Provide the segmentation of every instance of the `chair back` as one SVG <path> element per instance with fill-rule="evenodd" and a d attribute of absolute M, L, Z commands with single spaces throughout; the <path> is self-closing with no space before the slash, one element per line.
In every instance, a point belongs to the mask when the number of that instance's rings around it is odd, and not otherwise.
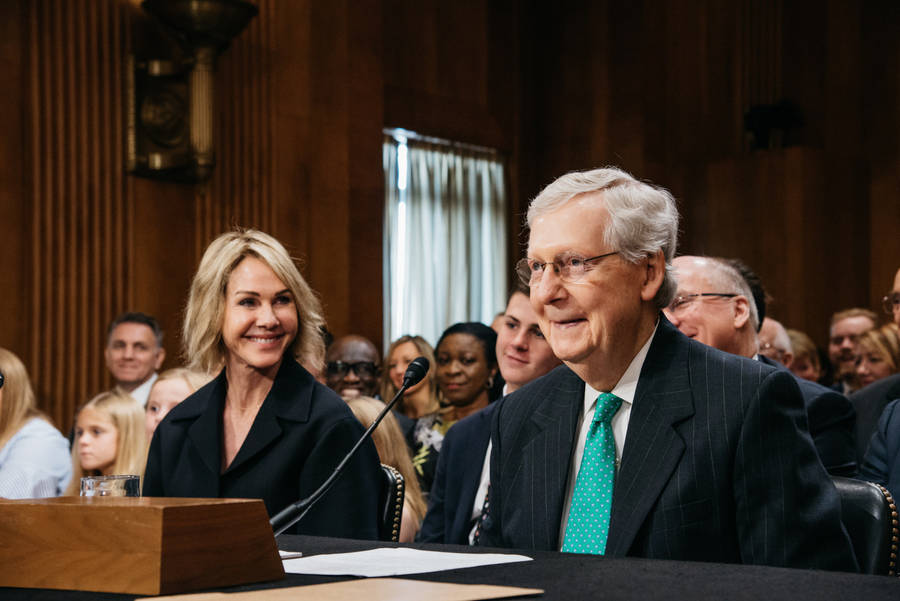
<path fill-rule="evenodd" d="M 391 466 L 381 464 L 382 472 L 382 488 L 379 505 L 379 540 L 397 542 L 399 541 L 401 521 L 405 495 L 405 480 L 398 470 Z"/>
<path fill-rule="evenodd" d="M 850 537 L 861 572 L 866 574 L 897 575 L 898 531 L 898 512 L 896 503 L 888 490 L 879 484 L 836 476 L 832 478 L 840 497 L 842 509 L 842 521 Z"/>

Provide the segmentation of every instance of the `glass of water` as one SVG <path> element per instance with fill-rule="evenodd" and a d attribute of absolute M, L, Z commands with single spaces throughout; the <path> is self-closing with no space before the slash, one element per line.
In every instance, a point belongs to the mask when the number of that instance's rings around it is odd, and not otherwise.
<path fill-rule="evenodd" d="M 109 476 L 90 476 L 81 478 L 80 496 L 88 497 L 101 496 L 132 497 L 140 497 L 140 476 L 136 475 L 111 475 Z"/>

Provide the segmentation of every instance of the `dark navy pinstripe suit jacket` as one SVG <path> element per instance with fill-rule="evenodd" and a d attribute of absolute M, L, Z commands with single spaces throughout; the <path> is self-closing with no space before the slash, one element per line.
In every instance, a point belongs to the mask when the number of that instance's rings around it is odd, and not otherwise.
<path fill-rule="evenodd" d="M 802 395 L 790 374 L 755 361 L 731 355 L 690 340 L 662 317 L 640 375 L 614 491 L 607 555 L 770 565 L 856 571 L 856 560 L 841 521 L 838 495 L 818 458 L 809 433 Z M 544 550 L 558 549 L 560 524 L 576 429 L 583 406 L 584 382 L 564 365 L 502 400 L 492 425 L 491 514 L 481 545 Z"/>

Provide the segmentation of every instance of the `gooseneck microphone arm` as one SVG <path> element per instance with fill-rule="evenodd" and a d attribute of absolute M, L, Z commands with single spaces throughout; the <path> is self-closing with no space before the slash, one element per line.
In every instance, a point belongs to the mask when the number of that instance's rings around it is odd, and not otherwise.
<path fill-rule="evenodd" d="M 276 536 L 282 533 L 303 518 L 312 507 L 316 503 L 327 493 L 359 448 L 371 434 L 397 402 L 407 389 L 419 383 L 427 373 L 429 366 L 429 361 L 424 357 L 420 356 L 410 363 L 405 373 L 401 388 L 390 402 L 368 428 L 322 485 L 309 496 L 288 506 L 270 519 L 270 523 Z"/>

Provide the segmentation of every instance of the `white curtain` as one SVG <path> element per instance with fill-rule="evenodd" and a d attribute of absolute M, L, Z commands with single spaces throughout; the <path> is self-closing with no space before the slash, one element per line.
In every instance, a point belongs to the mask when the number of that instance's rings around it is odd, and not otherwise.
<path fill-rule="evenodd" d="M 506 257 L 506 193 L 503 163 L 490 151 L 461 150 L 452 145 L 434 144 L 411 139 L 400 141 L 386 134 L 383 147 L 386 198 L 384 228 L 384 320 L 385 346 L 403 334 L 419 334 L 433 345 L 446 327 L 459 321 L 480 321 L 490 325 L 493 318 L 505 306 L 507 283 L 511 268 Z"/>

